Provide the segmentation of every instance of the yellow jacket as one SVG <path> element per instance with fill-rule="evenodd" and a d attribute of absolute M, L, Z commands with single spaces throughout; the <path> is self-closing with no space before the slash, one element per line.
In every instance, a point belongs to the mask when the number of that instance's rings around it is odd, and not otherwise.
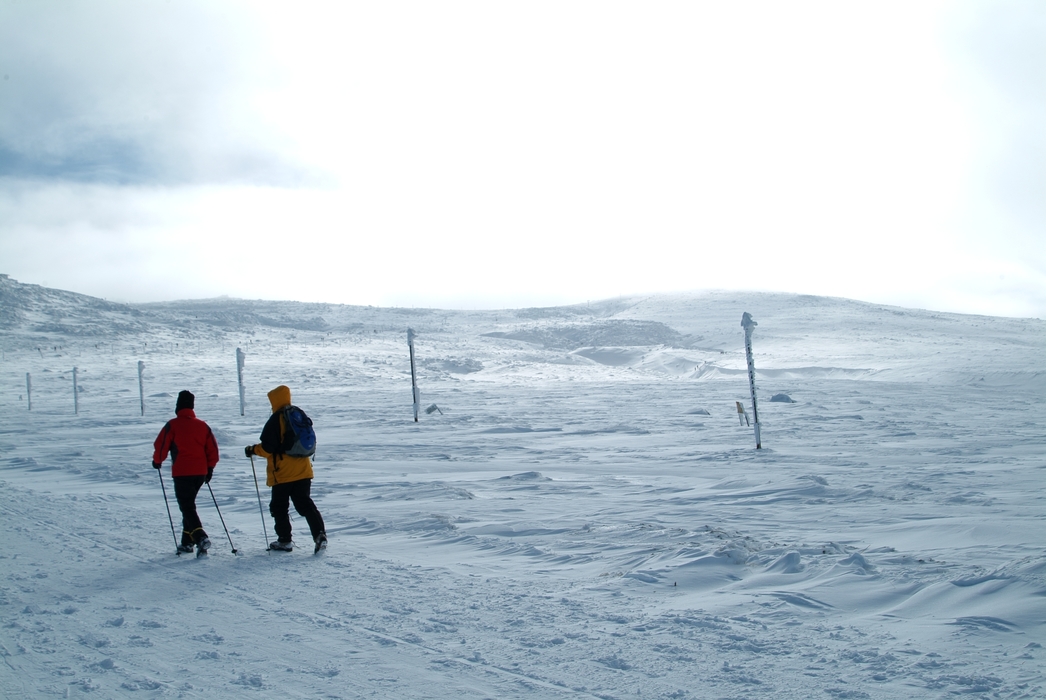
<path fill-rule="evenodd" d="M 261 442 L 252 447 L 255 454 L 265 457 L 267 461 L 266 484 L 271 487 L 279 483 L 286 483 L 313 478 L 312 462 L 308 457 L 287 455 L 278 452 L 286 430 L 281 410 L 291 404 L 291 392 L 288 386 L 280 385 L 267 394 L 273 411 L 261 433 Z"/>

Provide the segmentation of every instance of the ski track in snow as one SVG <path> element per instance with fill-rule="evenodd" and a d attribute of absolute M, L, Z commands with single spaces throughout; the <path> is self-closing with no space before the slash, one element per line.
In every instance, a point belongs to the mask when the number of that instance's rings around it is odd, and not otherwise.
<path fill-rule="evenodd" d="M 790 698 L 1045 697 L 1042 648 L 1046 638 L 1044 323 L 911 312 L 835 300 L 755 295 L 762 306 L 714 295 L 608 302 L 596 309 L 454 312 L 329 308 L 360 317 L 351 330 L 315 332 L 260 327 L 205 335 L 178 325 L 90 338 L 5 331 L 0 396 L 0 512 L 8 539 L 0 554 L 0 694 L 4 697 Z M 265 553 L 254 480 L 241 446 L 255 441 L 268 412 L 265 391 L 285 382 L 316 423 L 319 444 L 313 493 L 328 525 L 330 549 L 313 557 L 303 519 L 292 516 L 299 547 L 294 553 Z M 197 504 L 214 546 L 206 559 L 176 558 L 150 447 L 183 387 L 195 391 L 198 413 L 216 432 L 222 456 L 211 485 L 238 550 L 235 557 L 205 488 Z M 739 427 L 734 401 L 748 402 L 740 311 L 752 311 L 764 450 L 754 451 L 751 429 Z M 412 422 L 406 325 L 416 327 L 422 407 L 434 402 L 443 410 Z M 234 349 L 246 349 L 247 415 L 239 416 Z M 146 363 L 146 416 L 139 416 L 136 360 Z M 79 367 L 80 415 L 72 415 L 72 366 Z M 26 371 L 33 374 L 33 410 L 26 413 L 24 397 Z M 169 467 L 163 470 L 177 525 Z M 780 391 L 797 403 L 769 402 Z"/>

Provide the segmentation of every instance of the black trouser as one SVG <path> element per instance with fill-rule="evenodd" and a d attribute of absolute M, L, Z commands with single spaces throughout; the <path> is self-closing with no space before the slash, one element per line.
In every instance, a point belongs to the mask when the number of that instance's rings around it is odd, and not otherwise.
<path fill-rule="evenodd" d="M 270 512 L 274 520 L 275 531 L 280 541 L 289 542 L 292 538 L 291 534 L 292 530 L 289 514 L 289 501 L 293 502 L 296 512 L 307 520 L 313 540 L 324 531 L 324 523 L 322 517 L 310 495 L 311 489 L 311 479 L 303 479 L 292 482 L 277 484 L 272 487 L 272 496 L 270 504 Z"/>
<path fill-rule="evenodd" d="M 179 508 L 182 514 L 183 529 L 181 543 L 187 545 L 198 543 L 207 536 L 196 510 L 195 498 L 205 481 L 206 476 L 187 476 L 173 477 L 175 494 Z"/>

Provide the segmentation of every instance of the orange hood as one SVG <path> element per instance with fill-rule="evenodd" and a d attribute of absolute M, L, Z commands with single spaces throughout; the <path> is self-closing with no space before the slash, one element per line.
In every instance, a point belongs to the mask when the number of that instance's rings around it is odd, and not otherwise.
<path fill-rule="evenodd" d="M 267 395 L 274 413 L 286 406 L 291 404 L 291 390 L 286 385 L 281 385 L 270 391 Z"/>

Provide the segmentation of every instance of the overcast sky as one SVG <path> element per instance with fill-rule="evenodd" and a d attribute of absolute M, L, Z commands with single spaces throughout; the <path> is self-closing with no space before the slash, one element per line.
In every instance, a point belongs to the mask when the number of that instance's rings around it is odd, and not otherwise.
<path fill-rule="evenodd" d="M 1046 317 L 1046 2 L 541 2 L 191 2 L 184 0 L 0 0 L 0 271 L 16 279 L 127 302 L 229 296 L 386 305 L 486 308 L 574 303 L 626 294 L 711 289 L 771 290 L 837 296 L 941 310 Z"/>

